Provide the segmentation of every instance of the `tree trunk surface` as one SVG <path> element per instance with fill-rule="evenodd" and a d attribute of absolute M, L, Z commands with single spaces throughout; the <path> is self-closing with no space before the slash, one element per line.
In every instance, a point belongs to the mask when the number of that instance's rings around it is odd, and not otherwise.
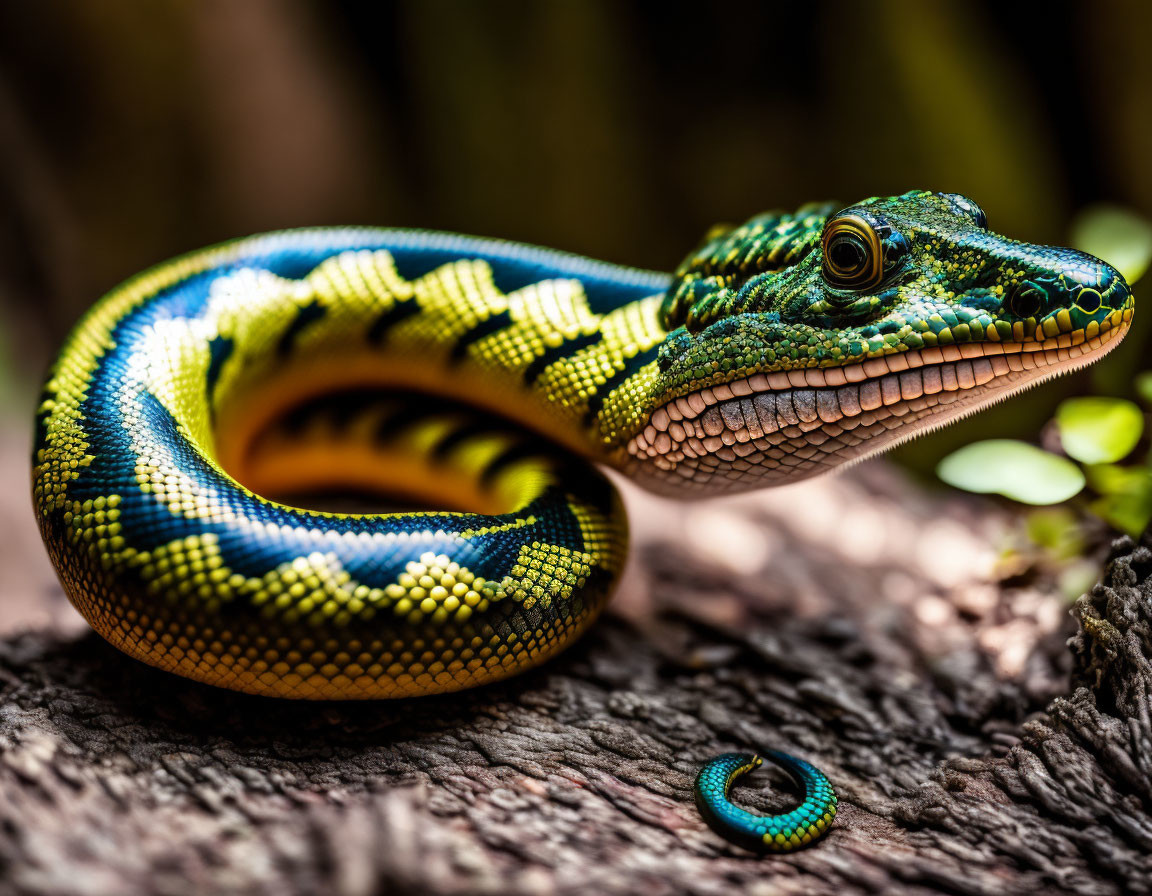
<path fill-rule="evenodd" d="M 501 685 L 456 695 L 387 703 L 300 703 L 254 698 L 197 685 L 125 658 L 77 622 L 44 564 L 25 500 L 3 507 L 11 534 L 3 566 L 33 571 L 6 588 L 0 659 L 0 892 L 61 894 L 316 893 L 513 894 L 1150 893 L 1152 841 L 1152 551 L 1123 538 L 1114 544 L 1101 582 L 1070 608 L 1048 566 L 1013 539 L 1019 523 L 993 504 L 926 492 L 884 464 L 870 464 L 842 476 L 741 499 L 679 506 L 627 491 L 634 529 L 633 561 L 613 606 L 579 643 L 556 661 Z M 831 833 L 811 847 L 785 856 L 755 857 L 709 832 L 692 804 L 692 782 L 702 762 L 720 751 L 778 748 L 806 758 L 828 773 L 841 799 Z M 797 798 L 766 766 L 733 791 L 754 812 L 780 811 Z"/>

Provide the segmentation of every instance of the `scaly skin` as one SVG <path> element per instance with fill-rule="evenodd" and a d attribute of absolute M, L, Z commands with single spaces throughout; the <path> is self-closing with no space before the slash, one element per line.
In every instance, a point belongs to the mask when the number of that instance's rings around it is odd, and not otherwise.
<path fill-rule="evenodd" d="M 914 193 L 861 203 L 834 215 L 829 207 L 763 216 L 707 240 L 672 278 L 526 246 L 426 232 L 334 229 L 291 232 L 236 241 L 160 265 L 111 292 L 76 326 L 51 373 L 40 412 L 33 472 L 34 500 L 41 531 L 68 595 L 92 626 L 114 645 L 145 662 L 209 684 L 270 696 L 321 699 L 400 697 L 456 690 L 497 680 L 542 662 L 566 646 L 595 618 L 616 582 L 626 549 L 626 523 L 612 487 L 573 453 L 616 466 L 646 486 L 679 495 L 703 495 L 792 481 L 867 455 L 1105 353 L 1129 325 L 1132 297 L 1120 274 L 1088 255 L 1008 241 L 985 230 L 980 211 L 962 196 Z M 447 510 L 383 514 L 321 513 L 259 496 L 318 488 L 421 495 Z M 744 837 L 781 819 L 751 823 L 718 792 L 703 802 L 729 833 Z M 496 421 L 493 411 L 549 438 L 552 448 Z M 351 389 L 390 390 L 384 404 Z"/>
<path fill-rule="evenodd" d="M 737 844 L 756 851 L 787 852 L 810 843 L 822 836 L 832 823 L 837 811 L 838 800 L 826 776 L 807 762 L 777 751 L 766 751 L 765 756 L 786 771 L 803 793 L 803 799 L 797 807 L 788 812 L 772 816 L 760 816 L 734 805 L 728 797 L 730 787 L 738 777 L 759 767 L 762 763 L 761 756 L 742 754 L 723 754 L 708 761 L 698 774 L 694 790 L 697 806 L 710 827 Z"/>

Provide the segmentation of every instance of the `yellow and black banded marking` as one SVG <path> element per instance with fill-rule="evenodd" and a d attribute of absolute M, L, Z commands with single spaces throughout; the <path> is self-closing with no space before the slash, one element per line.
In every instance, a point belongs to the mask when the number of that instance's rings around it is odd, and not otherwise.
<path fill-rule="evenodd" d="M 617 497 L 602 476 L 478 418 L 427 397 L 393 398 L 372 424 L 363 414 L 349 416 L 337 438 L 302 438 L 276 448 L 277 419 L 312 396 L 332 413 L 350 401 L 330 396 L 334 388 L 382 385 L 477 393 L 476 400 L 551 431 L 565 427 L 568 444 L 598 444 L 602 438 L 587 410 L 602 389 L 623 385 L 629 365 L 659 338 L 630 307 L 657 295 L 665 278 L 524 247 L 423 234 L 371 231 L 304 231 L 248 240 L 172 262 L 125 285 L 102 301 L 74 332 L 45 389 L 35 464 L 35 497 L 44 537 L 72 601 L 101 634 L 133 656 L 201 681 L 256 693 L 313 698 L 389 697 L 452 690 L 494 680 L 542 661 L 568 643 L 600 610 L 624 560 L 626 528 Z M 431 498 L 443 510 L 380 514 L 316 513 L 269 500 L 259 492 L 348 487 Z"/>

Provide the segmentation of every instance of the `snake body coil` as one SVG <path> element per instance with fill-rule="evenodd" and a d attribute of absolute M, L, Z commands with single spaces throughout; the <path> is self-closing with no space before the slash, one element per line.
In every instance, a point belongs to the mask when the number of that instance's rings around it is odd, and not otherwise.
<path fill-rule="evenodd" d="M 202 682 L 257 694 L 318 699 L 399 697 L 456 690 L 494 681 L 542 662 L 572 641 L 603 608 L 626 552 L 626 524 L 615 491 L 579 454 L 668 493 L 702 495 L 793 481 L 876 451 L 1104 353 L 1131 319 L 1131 294 L 1117 272 L 1087 255 L 1008 241 L 988 231 L 975 204 L 953 194 L 919 193 L 861 203 L 835 215 L 828 206 L 764 215 L 710 238 L 670 277 L 521 245 L 424 232 L 359 229 L 302 230 L 240 240 L 161 264 L 112 291 L 76 326 L 51 373 L 39 415 L 32 475 L 40 529 L 69 598 L 100 635 L 135 658 Z M 358 515 L 306 510 L 261 495 L 321 488 L 423 496 L 442 510 Z M 359 405 L 366 388 L 389 397 Z M 547 437 L 553 449 L 505 421 Z"/>

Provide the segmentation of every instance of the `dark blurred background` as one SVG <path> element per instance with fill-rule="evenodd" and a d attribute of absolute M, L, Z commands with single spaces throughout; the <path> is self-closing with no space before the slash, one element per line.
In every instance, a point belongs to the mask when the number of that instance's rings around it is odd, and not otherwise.
<path fill-rule="evenodd" d="M 1067 243 L 1075 214 L 1101 201 L 1152 214 L 1152 7 L 1142 3 L 939 2 L 694 4 L 598 2 L 330 2 L 297 0 L 93 1 L 0 4 L 0 383 L 12 437 L 26 439 L 39 377 L 67 328 L 99 294 L 131 274 L 176 253 L 251 232 L 297 225 L 355 223 L 427 227 L 526 240 L 621 262 L 668 270 L 712 224 L 817 199 L 851 200 L 923 187 L 969 194 L 985 207 L 994 229 L 1029 241 Z M 1136 332 L 1105 364 L 901 450 L 900 461 L 922 471 L 958 443 L 989 435 L 1033 436 L 1064 395 L 1093 390 L 1121 393 L 1142 362 L 1149 331 L 1138 314 Z"/>

